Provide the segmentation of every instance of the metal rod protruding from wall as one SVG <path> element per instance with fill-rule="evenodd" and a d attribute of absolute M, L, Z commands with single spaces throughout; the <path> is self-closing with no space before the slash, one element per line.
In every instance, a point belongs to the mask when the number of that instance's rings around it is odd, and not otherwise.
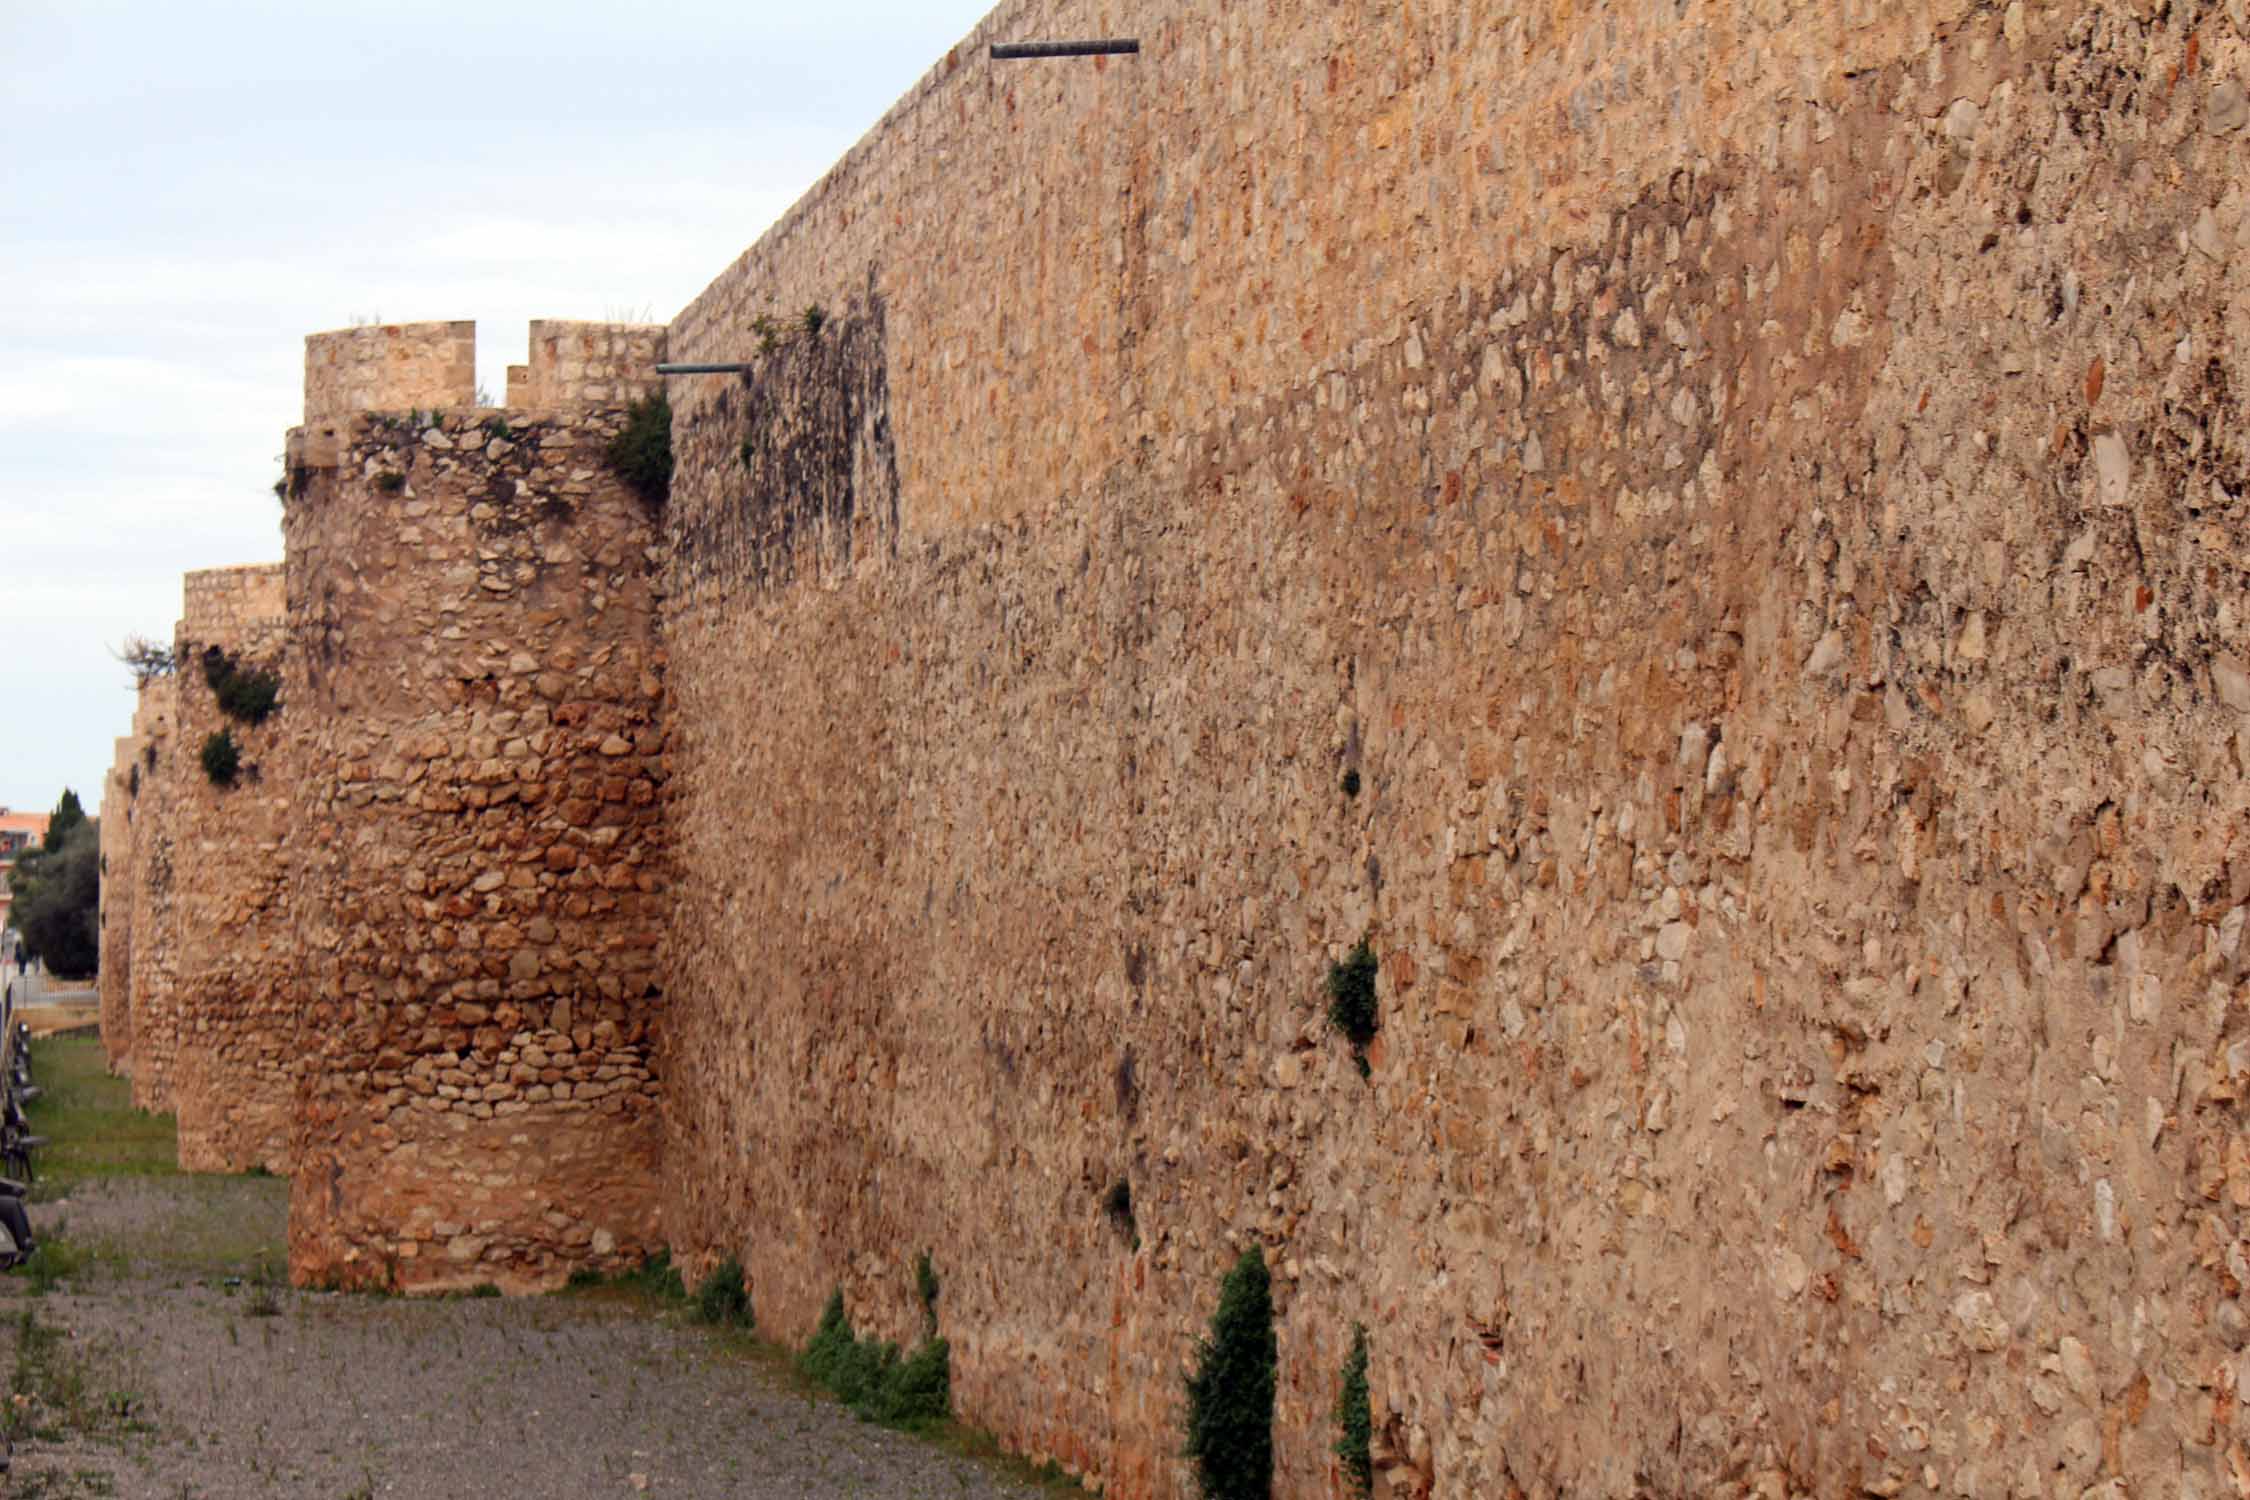
<path fill-rule="evenodd" d="M 754 370 L 755 366 L 749 363 L 660 363 L 654 367 L 658 375 L 673 375 L 719 373 L 745 373 Z"/>
<path fill-rule="evenodd" d="M 1010 44 L 995 43 L 990 46 L 990 57 L 995 60 L 1137 54 L 1140 50 L 1140 41 L 1134 38 L 1014 43 Z"/>

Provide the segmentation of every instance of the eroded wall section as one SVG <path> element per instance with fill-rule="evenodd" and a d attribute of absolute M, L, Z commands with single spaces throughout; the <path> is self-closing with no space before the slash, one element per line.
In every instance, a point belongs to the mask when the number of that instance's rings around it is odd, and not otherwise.
<path fill-rule="evenodd" d="M 989 65 L 986 39 L 1121 30 L 1097 4 L 1006 5 L 674 326 L 674 358 L 745 358 L 764 312 L 830 314 L 750 379 L 678 383 L 670 635 L 678 745 L 666 1227 L 687 1257 L 742 1256 L 765 1328 L 801 1339 L 837 1284 L 863 1328 L 914 1335 L 913 1256 L 932 1253 L 963 1412 L 1130 1495 L 1181 1495 L 1180 1374 L 1233 1254 L 1260 1243 L 1278 1271 L 1280 1494 L 1332 1493 L 1330 1405 L 1353 1323 L 1369 1327 L 1382 1494 L 2233 1494 L 2246 1253 L 2245 665 L 2246 38 L 2229 8 L 1849 4 L 1812 7 L 1223 6 L 1212 0 L 1142 14 L 1137 62 Z M 1365 933 L 1380 955 L 1381 1025 L 1365 1080 L 1323 1018 L 1326 968 Z"/>
<path fill-rule="evenodd" d="M 287 1170 L 295 1055 L 295 926 L 287 900 L 287 855 L 294 777 L 289 704 L 279 696 L 288 641 L 282 563 L 189 572 L 176 644 L 179 765 L 172 782 L 171 830 L 179 879 L 176 897 L 175 1053 L 171 1064 L 171 1105 L 178 1118 L 180 1165 L 188 1171 Z"/>
<path fill-rule="evenodd" d="M 623 418 L 617 402 L 537 411 L 373 410 L 309 420 L 290 445 L 305 478 L 286 508 L 289 608 L 297 655 L 286 694 L 300 757 L 301 841 L 293 893 L 304 957 L 290 1263 L 299 1282 L 439 1289 L 490 1282 L 515 1291 L 555 1286 L 577 1267 L 618 1268 L 657 1241 L 660 1127 L 649 1044 L 665 1003 L 653 958 L 667 881 L 659 806 L 666 775 L 649 514 L 600 457 Z M 614 374 L 619 397 L 646 390 L 654 373 L 636 361 Z"/>

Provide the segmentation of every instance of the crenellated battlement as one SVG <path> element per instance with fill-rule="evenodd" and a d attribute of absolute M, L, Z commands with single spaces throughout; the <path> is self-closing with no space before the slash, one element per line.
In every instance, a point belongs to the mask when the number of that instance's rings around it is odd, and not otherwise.
<path fill-rule="evenodd" d="M 365 326 L 312 334 L 306 337 L 304 418 L 307 428 L 366 411 L 473 406 L 476 400 L 475 325 L 474 320 Z"/>
<path fill-rule="evenodd" d="M 286 617 L 285 567 L 279 562 L 192 571 L 183 576 L 183 604 L 179 627 L 184 636 L 200 639 L 216 635 L 230 635 L 250 627 L 280 625 Z"/>
<path fill-rule="evenodd" d="M 509 366 L 506 399 L 509 408 L 567 410 L 622 405 L 645 397 L 659 387 L 655 366 L 665 355 L 667 326 L 543 319 L 530 322 L 529 364 Z"/>

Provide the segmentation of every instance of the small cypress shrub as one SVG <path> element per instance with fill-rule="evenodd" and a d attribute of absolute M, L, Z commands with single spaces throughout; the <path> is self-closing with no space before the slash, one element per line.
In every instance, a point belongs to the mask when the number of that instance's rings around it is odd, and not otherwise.
<path fill-rule="evenodd" d="M 720 1261 L 699 1284 L 695 1296 L 696 1314 L 704 1323 L 743 1328 L 754 1326 L 754 1314 L 742 1267 L 736 1256 L 730 1255 Z"/>
<path fill-rule="evenodd" d="M 203 769 L 212 784 L 223 787 L 230 786 L 235 782 L 240 766 L 239 749 L 229 729 L 222 728 L 208 735 L 202 747 L 201 758 Z"/>
<path fill-rule="evenodd" d="M 1367 1376 L 1368 1352 L 1365 1326 L 1355 1324 L 1351 1349 L 1342 1368 L 1339 1392 L 1333 1415 L 1339 1432 L 1334 1448 L 1342 1466 L 1346 1483 L 1353 1493 L 1363 1497 L 1371 1495 L 1373 1474 L 1371 1401 Z"/>
<path fill-rule="evenodd" d="M 1362 1075 L 1369 1071 L 1364 1051 L 1379 1029 L 1375 982 L 1379 963 L 1367 939 L 1363 937 L 1343 962 L 1332 964 L 1327 977 L 1327 989 L 1330 999 L 1328 1019 L 1350 1042 Z"/>
<path fill-rule="evenodd" d="M 1247 1249 L 1225 1277 L 1209 1335 L 1198 1347 L 1196 1369 L 1187 1381 L 1187 1456 L 1194 1460 L 1206 1500 L 1270 1500 L 1273 1464 L 1272 1431 L 1276 1389 L 1277 1353 L 1269 1273 L 1259 1248 Z"/>
<path fill-rule="evenodd" d="M 661 509 L 668 499 L 675 464 L 671 441 L 671 413 L 667 395 L 660 393 L 629 405 L 626 424 L 605 448 L 605 463 L 652 509 Z"/>

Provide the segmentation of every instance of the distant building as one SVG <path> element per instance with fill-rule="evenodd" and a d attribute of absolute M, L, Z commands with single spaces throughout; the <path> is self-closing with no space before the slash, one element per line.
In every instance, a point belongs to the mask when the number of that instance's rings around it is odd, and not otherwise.
<path fill-rule="evenodd" d="M 18 812 L 0 805 L 0 928 L 5 928 L 11 911 L 12 897 L 9 881 L 16 860 L 23 852 L 43 842 L 49 822 L 49 814 Z"/>

